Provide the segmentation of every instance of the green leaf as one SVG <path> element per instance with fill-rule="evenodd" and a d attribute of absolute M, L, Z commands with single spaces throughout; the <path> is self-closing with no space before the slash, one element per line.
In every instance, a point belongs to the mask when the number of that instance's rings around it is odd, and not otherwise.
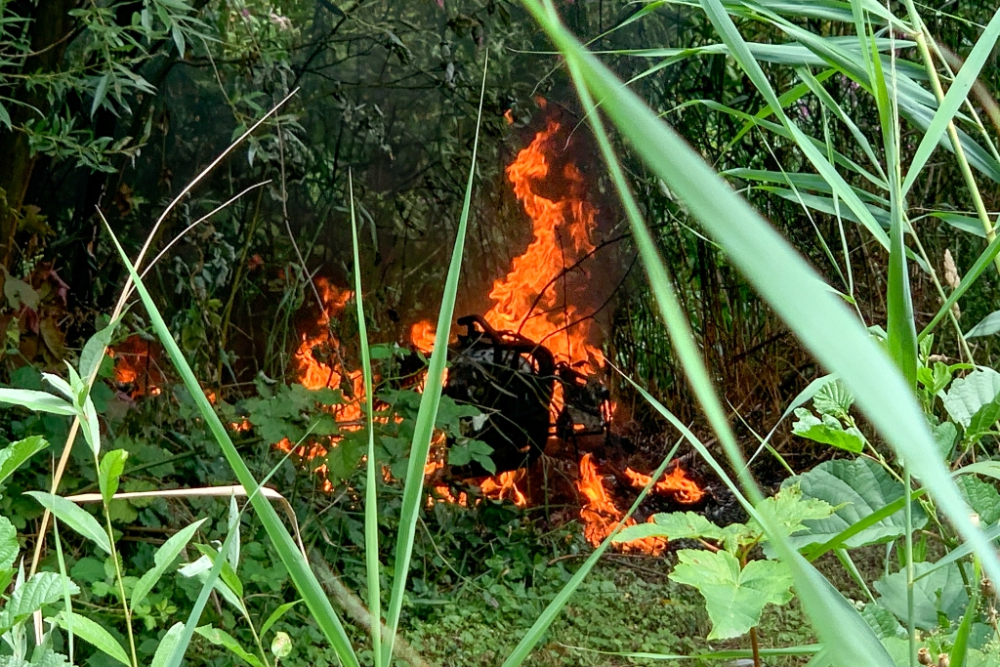
<path fill-rule="evenodd" d="M 238 598 L 242 598 L 244 592 L 242 582 L 228 559 L 223 565 L 220 574 L 220 581 L 224 583 Z M 195 544 L 196 549 L 213 564 L 218 556 L 218 552 L 210 546 L 199 544 Z M 237 608 L 243 605 L 237 604 Z"/>
<path fill-rule="evenodd" d="M 71 501 L 61 497 L 46 492 L 32 491 L 25 494 L 34 498 L 44 507 L 50 510 L 54 516 L 80 534 L 92 541 L 105 552 L 110 555 L 112 551 L 108 535 L 101 527 L 98 521 L 91 515 Z"/>
<path fill-rule="evenodd" d="M 713 628 L 707 639 L 726 639 L 741 636 L 759 623 L 762 611 L 767 604 L 783 605 L 793 598 L 790 590 L 793 580 L 787 566 L 779 561 L 752 561 L 741 571 L 737 558 L 725 551 L 712 552 L 708 551 L 683 550 L 678 552 L 678 564 L 668 578 L 694 587 L 703 595 Z"/>
<path fill-rule="evenodd" d="M 184 629 L 184 624 L 180 622 L 173 624 L 160 640 L 149 667 L 165 667 L 170 657 L 173 653 L 178 644 Z"/>
<path fill-rule="evenodd" d="M 0 100 L 0 124 L 5 125 L 8 130 L 12 130 L 12 122 L 9 113 L 4 106 Z"/>
<path fill-rule="evenodd" d="M 956 562 L 947 567 L 938 569 L 927 576 L 917 579 L 914 584 L 914 622 L 917 628 L 930 631 L 939 627 L 938 611 L 944 614 L 949 620 L 956 621 L 961 617 L 969 600 L 963 578 Z M 894 614 L 900 621 L 907 622 L 907 600 L 906 571 L 901 571 L 883 577 L 874 583 L 874 587 L 880 593 L 879 603 Z M 918 562 L 913 564 L 917 578 L 926 571 L 934 569 L 934 563 Z"/>
<path fill-rule="evenodd" d="M 964 334 L 965 339 L 976 337 L 990 336 L 1000 331 L 1000 311 L 994 311 L 985 317 Z"/>
<path fill-rule="evenodd" d="M 0 634 L 5 633 L 17 623 L 25 619 L 44 605 L 54 603 L 61 600 L 65 585 L 71 594 L 79 594 L 80 590 L 72 581 L 64 581 L 62 575 L 52 572 L 42 572 L 36 574 L 27 580 L 12 593 L 5 607 L 0 613 Z"/>
<path fill-rule="evenodd" d="M 944 137 L 945 132 L 967 97 L 987 60 L 991 55 L 1000 32 L 1000 11 L 997 11 L 985 29 L 955 78 L 929 124 L 921 141 L 910 163 L 902 190 L 904 196 L 913 184 L 935 148 Z"/>
<path fill-rule="evenodd" d="M 204 637 L 214 644 L 223 647 L 227 649 L 239 658 L 253 667 L 264 667 L 259 659 L 245 650 L 236 639 L 224 631 L 209 625 L 196 628 L 195 632 Z"/>
<path fill-rule="evenodd" d="M 144 599 L 167 570 L 175 561 L 192 538 L 198 528 L 204 523 L 206 519 L 201 519 L 191 524 L 170 537 L 154 554 L 154 567 L 143 575 L 134 586 L 131 597 L 131 604 L 133 608 L 137 607 Z"/>
<path fill-rule="evenodd" d="M 448 453 L 448 464 L 455 466 L 462 466 L 475 462 L 482 466 L 485 470 L 491 474 L 496 474 L 496 468 L 490 456 L 494 452 L 493 448 L 481 441 L 477 440 L 470 440 L 463 444 L 457 444 L 450 447 Z"/>
<path fill-rule="evenodd" d="M 792 482 L 782 487 L 774 496 L 767 498 L 757 506 L 757 511 L 770 517 L 775 523 L 783 528 L 789 534 L 793 534 L 810 529 L 804 522 L 822 520 L 831 516 L 836 508 L 824 500 L 813 497 L 803 497 L 800 484 Z M 763 527 L 752 517 L 748 524 L 748 528 L 758 535 L 764 535 Z"/>
<path fill-rule="evenodd" d="M 56 623 L 65 630 L 69 629 L 71 620 L 73 634 L 87 642 L 127 667 L 131 667 L 131 662 L 125 650 L 113 636 L 98 623 L 87 617 L 74 612 L 63 610 L 55 618 Z"/>
<path fill-rule="evenodd" d="M 4 516 L 0 516 L 0 571 L 9 570 L 13 565 L 19 552 L 19 547 L 16 530 L 12 523 Z"/>
<path fill-rule="evenodd" d="M 263 637 L 271 627 L 296 605 L 303 601 L 301 599 L 295 601 L 283 604 L 276 608 L 260 627 L 259 635 Z"/>
<path fill-rule="evenodd" d="M 948 460 L 954 448 L 958 434 L 958 430 L 955 424 L 949 421 L 945 421 L 931 427 L 932 436 L 942 456 L 942 460 Z"/>
<path fill-rule="evenodd" d="M 691 512 L 658 513 L 653 516 L 653 523 L 636 524 L 622 529 L 612 540 L 617 543 L 628 542 L 649 537 L 662 537 L 669 540 L 688 539 L 697 539 L 702 538 L 720 542 L 723 536 L 723 529 L 711 522 L 702 515 Z"/>
<path fill-rule="evenodd" d="M 994 485 L 979 479 L 973 475 L 961 475 L 956 478 L 956 483 L 972 509 L 978 514 L 982 525 L 989 526 L 995 525 L 1000 518 L 1000 495 Z"/>
<path fill-rule="evenodd" d="M 953 381 L 950 388 L 942 397 L 944 407 L 953 420 L 961 425 L 968 431 L 974 416 L 995 400 L 1000 392 L 1000 373 L 988 368 L 982 368 L 974 371 L 963 378 L 959 378 Z"/>
<path fill-rule="evenodd" d="M 828 414 L 822 415 L 822 419 L 818 418 L 805 408 L 798 408 L 794 411 L 798 421 L 793 422 L 793 434 L 820 443 L 829 445 L 855 453 L 863 452 L 865 441 L 863 434 L 855 427 L 844 428 L 838 419 Z"/>
<path fill-rule="evenodd" d="M 118 321 L 114 321 L 104 328 L 97 332 L 87 340 L 80 354 L 79 373 L 82 378 L 89 379 L 97 370 L 107 353 L 107 348 L 110 344 L 114 333 L 118 325 Z"/>
<path fill-rule="evenodd" d="M 908 636 L 906 630 L 892 613 L 883 607 L 875 603 L 868 603 L 861 612 L 861 616 L 875 632 L 879 639 L 896 638 L 905 638 Z"/>
<path fill-rule="evenodd" d="M 42 391 L 26 390 L 7 388 L 0 388 L 0 403 L 6 403 L 21 406 L 32 410 L 60 415 L 73 416 L 77 414 L 76 408 L 71 404 L 51 394 Z"/>
<path fill-rule="evenodd" d="M 821 415 L 831 415 L 839 419 L 847 417 L 854 402 L 854 398 L 841 382 L 834 381 L 824 384 L 816 393 L 813 400 L 814 407 Z"/>
<path fill-rule="evenodd" d="M 876 463 L 866 458 L 852 460 L 840 459 L 825 462 L 808 472 L 786 481 L 784 485 L 799 483 L 804 497 L 820 499 L 837 508 L 832 516 L 825 519 L 804 521 L 809 532 L 790 536 L 789 541 L 798 548 L 828 541 L 853 524 L 905 495 L 904 487 Z M 846 540 L 844 546 L 851 548 L 890 541 L 904 534 L 905 530 L 903 507 L 897 512 Z M 927 518 L 919 504 L 912 503 L 913 528 L 918 529 L 926 524 Z"/>
<path fill-rule="evenodd" d="M 111 81 L 112 76 L 111 72 L 107 72 L 101 77 L 95 90 L 94 97 L 90 113 L 92 119 L 106 97 Z"/>
<path fill-rule="evenodd" d="M 123 449 L 118 449 L 107 452 L 102 458 L 99 467 L 99 485 L 103 500 L 106 504 L 110 504 L 114 495 L 118 491 L 120 477 L 124 470 L 125 463 L 129 455 L 127 451 Z"/>
<path fill-rule="evenodd" d="M 0 483 L 4 482 L 10 475 L 34 454 L 48 447 L 49 443 L 44 437 L 36 435 L 15 442 L 0 450 Z"/>

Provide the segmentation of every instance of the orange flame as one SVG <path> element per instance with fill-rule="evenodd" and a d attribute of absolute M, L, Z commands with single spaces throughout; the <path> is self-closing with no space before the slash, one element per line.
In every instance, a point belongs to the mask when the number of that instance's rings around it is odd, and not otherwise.
<path fill-rule="evenodd" d="M 425 320 L 416 323 L 411 328 L 410 335 L 411 343 L 415 349 L 425 354 L 430 354 L 433 350 L 436 333 L 436 327 L 434 323 Z"/>
<path fill-rule="evenodd" d="M 608 495 L 591 454 L 587 453 L 580 459 L 580 477 L 578 488 L 585 497 L 587 502 L 581 509 L 580 515 L 584 523 L 584 536 L 595 548 L 612 532 L 621 521 L 624 515 L 616 506 Z M 622 544 L 622 549 L 626 551 L 634 551 L 657 555 L 661 554 L 666 547 L 666 541 L 661 538 L 651 537 Z M 630 517 L 624 522 L 625 526 L 636 525 L 636 521 Z"/>
<path fill-rule="evenodd" d="M 687 477 L 686 473 L 680 466 L 676 466 L 670 473 L 665 474 L 663 478 L 654 485 L 652 492 L 659 495 L 672 496 L 678 503 L 687 504 L 693 504 L 701 501 L 704 496 L 704 492 L 694 481 Z M 651 476 L 626 468 L 625 473 L 634 488 L 643 488 L 650 482 Z"/>
<path fill-rule="evenodd" d="M 589 343 L 593 321 L 584 317 L 573 304 L 563 303 L 558 281 L 568 268 L 595 249 L 589 237 L 597 213 L 585 197 L 586 184 L 575 164 L 566 163 L 562 175 L 568 186 L 564 194 L 554 200 L 536 192 L 539 182 L 550 175 L 552 156 L 557 149 L 556 137 L 560 129 L 558 121 L 550 120 L 545 129 L 537 133 L 529 146 L 522 150 L 506 171 L 516 196 L 531 219 L 534 238 L 524 253 L 513 260 L 511 269 L 505 277 L 494 282 L 490 297 L 495 303 L 485 316 L 488 323 L 498 330 L 518 331 L 529 339 L 544 344 L 553 354 L 557 362 L 581 363 L 580 372 L 591 373 L 604 361 L 600 350 Z"/>
<path fill-rule="evenodd" d="M 354 293 L 348 290 L 342 290 L 333 285 L 325 278 L 319 277 L 314 281 L 322 302 L 322 313 L 317 322 L 318 333 L 311 336 L 303 333 L 302 340 L 293 357 L 299 382 L 308 389 L 315 390 L 326 388 L 344 390 L 344 402 L 333 407 L 333 414 L 343 430 L 356 430 L 360 428 L 363 414 L 364 384 L 362 371 L 348 371 L 344 369 L 340 357 L 340 342 L 330 329 L 331 319 L 340 315 Z M 314 443 L 295 448 L 295 454 L 305 460 L 321 459 L 329 453 L 329 448 L 336 447 L 340 438 L 332 437 L 326 444 Z M 313 472 L 323 480 L 321 486 L 324 491 L 332 491 L 332 483 L 325 477 L 328 471 L 325 463 L 313 467 Z M 292 443 L 286 438 L 275 445 L 280 451 L 290 452 L 293 447 Z"/>
<path fill-rule="evenodd" d="M 159 365 L 160 349 L 156 344 L 145 340 L 137 335 L 132 335 L 113 348 L 108 349 L 109 356 L 113 358 L 115 379 L 120 388 L 126 388 L 133 399 L 147 394 L 155 396 L 161 394 L 161 386 L 166 383 L 166 377 Z"/>

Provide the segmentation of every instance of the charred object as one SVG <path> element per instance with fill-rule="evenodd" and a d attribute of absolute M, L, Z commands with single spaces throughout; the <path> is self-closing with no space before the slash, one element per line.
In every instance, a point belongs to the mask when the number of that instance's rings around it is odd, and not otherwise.
<path fill-rule="evenodd" d="M 484 442 L 493 449 L 491 457 L 499 473 L 529 466 L 541 456 L 551 435 L 567 441 L 588 436 L 604 437 L 607 431 L 607 390 L 598 380 L 585 376 L 564 363 L 556 363 L 551 352 L 544 346 L 514 332 L 494 330 L 480 315 L 469 315 L 458 320 L 458 324 L 467 328 L 451 351 L 449 373 L 443 393 L 456 401 L 476 406 L 483 415 L 467 421 L 467 436 Z M 476 463 L 452 471 L 457 477 L 472 477 L 490 474 Z M 562 406 L 553 424 L 551 408 L 557 384 L 561 386 Z"/>

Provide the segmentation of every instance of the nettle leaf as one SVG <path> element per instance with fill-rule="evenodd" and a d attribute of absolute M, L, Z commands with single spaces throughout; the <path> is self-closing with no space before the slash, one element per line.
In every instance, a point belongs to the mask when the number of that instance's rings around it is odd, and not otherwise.
<path fill-rule="evenodd" d="M 793 425 L 793 434 L 820 443 L 829 445 L 855 453 L 863 452 L 865 441 L 864 437 L 858 429 L 854 427 L 845 428 L 837 418 L 828 414 L 823 414 L 821 419 L 812 414 L 807 408 L 797 408 L 794 413 L 798 419 Z"/>
<path fill-rule="evenodd" d="M 678 564 L 668 578 L 681 583 L 695 587 L 706 601 L 706 607 L 713 627 L 707 639 L 727 639 L 741 636 L 759 623 L 762 611 L 767 604 L 783 605 L 792 599 L 790 589 L 793 582 L 792 576 L 786 565 L 780 561 L 751 561 L 741 571 L 738 559 L 726 551 L 711 552 L 707 551 L 683 550 L 678 552 Z"/>
<path fill-rule="evenodd" d="M 0 613 L 0 634 L 4 633 L 17 623 L 25 619 L 44 605 L 54 603 L 62 599 L 64 586 L 68 589 L 71 595 L 79 594 L 80 590 L 73 582 L 67 579 L 65 583 L 61 574 L 52 572 L 42 572 L 36 574 L 27 580 L 12 593 L 5 607 Z"/>
<path fill-rule="evenodd" d="M 804 498 L 815 498 L 826 502 L 836 508 L 832 515 L 824 519 L 815 519 L 802 521 L 808 530 L 789 537 L 790 544 L 800 549 L 811 544 L 825 543 L 852 525 L 904 496 L 904 487 L 877 463 L 866 458 L 859 458 L 854 460 L 840 459 L 824 462 L 810 471 L 785 481 L 783 487 L 798 483 Z M 904 534 L 905 530 L 904 512 L 902 508 L 897 512 L 846 540 L 843 546 L 854 548 L 866 545 L 888 542 Z M 912 502 L 913 529 L 923 528 L 928 518 L 919 503 Z"/>
<path fill-rule="evenodd" d="M 963 378 L 959 378 L 953 381 L 949 390 L 942 395 L 942 402 L 951 419 L 963 426 L 968 433 L 974 417 L 989 405 L 995 402 L 1000 391 L 1000 373 L 988 368 L 982 368 L 974 371 Z"/>
<path fill-rule="evenodd" d="M 12 523 L 5 517 L 0 516 L 0 570 L 9 570 L 13 565 L 19 552 L 19 547 L 16 530 Z"/>
<path fill-rule="evenodd" d="M 10 475 L 33 455 L 49 446 L 48 441 L 41 436 L 36 435 L 15 442 L 0 450 L 0 483 L 6 480 Z"/>
<path fill-rule="evenodd" d="M 954 480 L 972 509 L 978 514 L 983 525 L 994 525 L 1000 518 L 1000 495 L 994 485 L 982 480 L 972 475 L 960 475 Z"/>
<path fill-rule="evenodd" d="M 933 439 L 937 445 L 940 452 L 945 460 L 949 459 L 954 448 L 958 435 L 958 431 L 957 426 L 952 422 L 946 421 L 939 424 L 930 426 Z"/>
<path fill-rule="evenodd" d="M 833 416 L 839 418 L 847 416 L 854 401 L 854 397 L 839 380 L 824 384 L 816 393 L 813 400 L 814 407 L 820 414 Z"/>
<path fill-rule="evenodd" d="M 99 485 L 104 503 L 110 503 L 119 486 L 120 477 L 124 470 L 125 463 L 129 455 L 127 451 L 122 449 L 118 449 L 107 452 L 102 458 L 99 467 Z"/>
<path fill-rule="evenodd" d="M 957 563 L 935 569 L 936 565 L 932 563 L 919 562 L 914 564 L 916 580 L 914 584 L 914 622 L 917 628 L 930 631 L 939 627 L 939 613 L 944 615 L 949 621 L 957 621 L 963 614 L 968 604 L 968 597 L 962 575 Z M 901 571 L 883 577 L 873 584 L 880 595 L 878 603 L 904 622 L 907 618 L 907 598 L 906 571 Z M 935 570 L 924 577 L 920 575 L 931 570 Z"/>
<path fill-rule="evenodd" d="M 325 458 L 327 467 L 327 474 L 329 479 L 337 481 L 347 479 L 356 469 L 367 448 L 357 437 L 345 437 L 331 446 Z"/>
<path fill-rule="evenodd" d="M 134 586 L 131 597 L 131 604 L 133 608 L 139 605 L 181 553 L 192 538 L 199 527 L 204 523 L 206 519 L 201 519 L 179 531 L 168 539 L 154 554 L 154 567 L 145 573 Z"/>

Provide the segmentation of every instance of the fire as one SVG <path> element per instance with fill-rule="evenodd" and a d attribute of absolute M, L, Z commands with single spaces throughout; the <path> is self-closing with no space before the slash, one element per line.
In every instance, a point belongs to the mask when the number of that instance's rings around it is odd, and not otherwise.
<path fill-rule="evenodd" d="M 585 195 L 586 185 L 582 175 L 572 162 L 564 166 L 561 175 L 566 184 L 563 194 L 554 199 L 544 196 L 537 191 L 539 183 L 551 174 L 552 157 L 558 149 L 559 123 L 550 119 L 545 129 L 537 133 L 530 145 L 521 151 L 505 172 L 516 196 L 532 221 L 533 240 L 523 254 L 513 260 L 511 269 L 505 277 L 495 281 L 489 295 L 494 304 L 484 317 L 497 330 L 517 331 L 526 337 L 547 347 L 558 362 L 577 364 L 582 373 L 593 373 L 604 362 L 601 351 L 589 343 L 593 321 L 585 317 L 573 304 L 563 302 L 564 286 L 559 283 L 567 270 L 595 250 L 589 234 L 596 220 L 596 209 L 589 204 Z"/>
<path fill-rule="evenodd" d="M 137 335 L 132 335 L 114 348 L 109 348 L 108 353 L 114 360 L 114 375 L 118 386 L 135 398 L 148 394 L 154 396 L 161 394 L 161 386 L 166 383 L 166 378 L 158 363 L 161 348 Z"/>
<path fill-rule="evenodd" d="M 694 481 L 687 477 L 686 473 L 680 466 L 676 467 L 653 486 L 652 493 L 667 496 L 672 496 L 677 502 L 685 504 L 693 504 L 701 501 L 704 496 L 704 492 Z M 625 473 L 634 488 L 643 488 L 650 482 L 651 476 L 626 468 Z"/>
<path fill-rule="evenodd" d="M 581 508 L 581 518 L 584 523 L 584 536 L 596 548 L 617 526 L 625 515 L 616 506 L 608 495 L 591 454 L 587 453 L 580 459 L 580 479 L 577 486 L 588 502 Z M 638 551 L 656 555 L 661 554 L 666 547 L 666 541 L 660 538 L 646 538 L 623 544 L 623 549 L 627 551 Z M 636 525 L 636 521 L 630 517 L 625 521 L 624 526 Z"/>
<path fill-rule="evenodd" d="M 321 276 L 314 281 L 322 302 L 322 312 L 316 324 L 319 332 L 314 335 L 303 334 L 302 341 L 294 354 L 293 361 L 299 382 L 308 389 L 315 390 L 326 388 L 338 389 L 344 392 L 344 402 L 334 407 L 334 415 L 344 430 L 356 430 L 361 428 L 363 414 L 364 384 L 362 371 L 347 371 L 343 366 L 340 356 L 340 342 L 331 330 L 330 323 L 333 318 L 339 317 L 353 295 L 352 291 L 339 289 Z M 333 437 L 326 444 L 314 443 L 295 448 L 295 454 L 307 461 L 326 458 L 330 448 L 336 447 L 338 438 Z M 327 466 L 321 463 L 312 469 L 322 480 L 323 491 L 332 491 L 332 483 L 326 478 Z M 293 447 L 292 443 L 286 438 L 275 445 L 280 451 L 290 452 Z"/>
<path fill-rule="evenodd" d="M 433 350 L 436 333 L 435 323 L 425 320 L 416 323 L 411 327 L 410 336 L 412 346 L 417 350 L 425 354 L 430 354 Z"/>

